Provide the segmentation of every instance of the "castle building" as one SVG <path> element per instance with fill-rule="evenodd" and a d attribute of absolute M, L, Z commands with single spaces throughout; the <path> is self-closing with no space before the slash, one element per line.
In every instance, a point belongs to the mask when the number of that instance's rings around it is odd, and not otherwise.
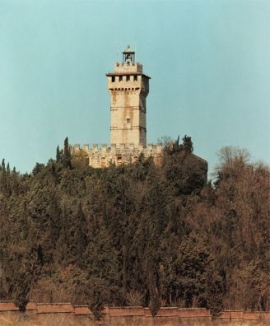
<path fill-rule="evenodd" d="M 115 63 L 114 71 L 106 74 L 108 83 L 108 88 L 110 96 L 110 137 L 111 143 L 109 146 L 104 143 L 101 147 L 95 144 L 90 149 L 89 145 L 85 145 L 81 148 L 78 144 L 71 147 L 73 157 L 79 159 L 86 159 L 89 165 L 96 168 L 107 167 L 111 164 L 119 165 L 136 162 L 142 153 L 145 158 L 152 157 L 156 164 L 161 160 L 162 150 L 162 144 L 152 145 L 147 143 L 146 110 L 146 99 L 149 92 L 149 83 L 150 77 L 143 73 L 143 65 L 135 61 L 135 53 L 129 46 L 123 51 L 122 62 Z"/>
<path fill-rule="evenodd" d="M 110 145 L 104 144 L 100 146 L 95 143 L 90 149 L 89 145 L 84 145 L 81 149 L 80 145 L 75 145 L 71 147 L 71 153 L 74 161 L 83 162 L 94 168 L 105 168 L 113 164 L 117 166 L 124 164 L 136 163 L 141 155 L 147 158 L 151 157 L 156 165 L 161 163 L 163 152 L 163 148 L 162 144 L 147 144 L 146 109 L 146 101 L 149 91 L 149 83 L 150 77 L 143 73 L 143 65 L 135 61 L 135 52 L 128 46 L 123 52 L 122 62 L 115 64 L 114 71 L 106 74 L 108 83 L 108 89 L 110 96 L 110 137 L 111 141 Z M 193 153 L 191 163 L 195 165 L 205 174 L 205 180 L 207 180 L 207 162 Z"/>

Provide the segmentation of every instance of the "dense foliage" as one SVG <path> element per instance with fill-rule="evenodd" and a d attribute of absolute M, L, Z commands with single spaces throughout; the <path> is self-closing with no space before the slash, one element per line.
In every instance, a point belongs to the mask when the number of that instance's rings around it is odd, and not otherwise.
<path fill-rule="evenodd" d="M 59 302 L 70 301 L 75 304 L 88 304 L 97 317 L 103 305 L 148 305 L 154 315 L 161 306 L 206 307 L 217 313 L 221 309 L 252 309 L 269 310 L 269 267 L 270 262 L 269 239 L 269 167 L 248 163 L 247 152 L 231 148 L 222 149 L 215 184 L 205 182 L 205 172 L 197 157 L 192 154 L 193 147 L 190 137 L 184 137 L 182 145 L 178 141 L 165 147 L 162 166 L 155 166 L 151 160 L 141 157 L 138 163 L 119 167 L 111 166 L 106 169 L 91 169 L 78 161 L 72 162 L 67 139 L 63 151 L 57 150 L 56 160 L 50 160 L 47 165 L 37 164 L 30 175 L 20 175 L 3 160 L 0 170 L 0 264 L 1 278 L 0 299 L 12 299 L 23 311 L 28 300 Z"/>

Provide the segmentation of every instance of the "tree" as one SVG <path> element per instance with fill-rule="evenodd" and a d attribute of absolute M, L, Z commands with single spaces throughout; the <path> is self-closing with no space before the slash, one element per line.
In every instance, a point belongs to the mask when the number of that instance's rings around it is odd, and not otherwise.
<path fill-rule="evenodd" d="M 59 149 L 59 146 L 57 146 L 56 153 L 56 162 L 59 163 L 60 163 L 60 162 L 62 158 L 62 153 Z"/>
<path fill-rule="evenodd" d="M 64 141 L 64 146 L 62 160 L 62 164 L 64 168 L 68 168 L 70 169 L 72 168 L 71 159 L 71 155 L 70 148 L 68 140 L 68 137 L 66 137 Z"/>
<path fill-rule="evenodd" d="M 218 177 L 215 186 L 215 207 L 211 210 L 215 218 L 211 226 L 218 225 L 219 231 L 213 245 L 218 253 L 216 260 L 219 265 L 225 271 L 227 288 L 224 298 L 224 308 L 230 308 L 234 307 L 238 308 L 261 309 L 270 302 L 265 299 L 269 282 L 269 276 L 261 277 L 266 273 L 265 266 L 269 266 L 269 235 L 270 231 L 269 220 L 270 211 L 268 202 L 269 200 L 269 185 L 270 173 L 269 168 L 261 165 L 253 164 L 249 163 L 249 155 L 247 151 L 238 148 L 230 147 L 224 147 L 220 153 L 220 162 L 217 168 Z M 250 275 L 252 275 L 254 292 L 249 290 L 251 282 Z M 260 306 L 260 299 L 265 303 Z M 217 240 L 219 244 L 217 247 Z"/>
<path fill-rule="evenodd" d="M 164 150 L 164 157 L 162 166 L 162 170 L 167 180 L 174 188 L 177 195 L 189 195 L 194 192 L 198 192 L 205 186 L 207 177 L 207 162 L 200 158 L 192 154 L 193 148 L 192 142 L 190 137 L 186 136 L 183 139 L 183 144 L 179 144 L 179 137 L 173 145 L 167 146 Z"/>
<path fill-rule="evenodd" d="M 22 311 L 29 299 L 37 300 L 43 291 L 48 291 L 47 299 L 52 301 L 61 299 L 70 300 L 76 304 L 87 304 L 99 319 L 104 305 L 124 305 L 133 303 L 148 306 L 154 316 L 161 305 L 187 307 L 208 307 L 215 314 L 221 309 L 255 309 L 266 310 L 270 308 L 269 291 L 270 278 L 269 273 L 270 255 L 269 192 L 270 168 L 262 164 L 250 164 L 246 151 L 232 148 L 222 149 L 221 158 L 217 172 L 217 181 L 214 185 L 206 182 L 207 163 L 192 153 L 193 146 L 190 137 L 185 136 L 181 144 L 179 138 L 173 143 L 168 143 L 161 166 L 156 166 L 151 159 L 140 157 L 138 163 L 117 167 L 113 165 L 106 169 L 94 169 L 74 162 L 71 169 L 69 145 L 66 138 L 63 152 L 58 150 L 59 163 L 49 159 L 47 165 L 37 163 L 31 174 L 20 175 L 15 169 L 11 171 L 3 159 L 0 170 L 0 254 L 2 277 L 1 299 L 13 299 Z"/>

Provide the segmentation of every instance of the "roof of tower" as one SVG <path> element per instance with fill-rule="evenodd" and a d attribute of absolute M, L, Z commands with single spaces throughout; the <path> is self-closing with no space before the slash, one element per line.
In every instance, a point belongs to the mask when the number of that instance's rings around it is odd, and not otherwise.
<path fill-rule="evenodd" d="M 130 45 L 126 46 L 128 47 L 122 52 L 125 53 L 129 53 L 133 54 L 136 52 L 134 51 L 130 48 Z"/>

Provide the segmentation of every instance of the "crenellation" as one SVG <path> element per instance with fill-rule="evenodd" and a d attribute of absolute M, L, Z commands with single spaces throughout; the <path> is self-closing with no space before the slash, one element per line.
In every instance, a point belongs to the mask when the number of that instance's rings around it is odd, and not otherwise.
<path fill-rule="evenodd" d="M 108 150 L 107 145 L 108 144 L 102 144 L 102 149 L 101 147 L 102 154 L 106 154 Z"/>
<path fill-rule="evenodd" d="M 83 146 L 83 150 L 87 152 L 89 152 L 89 144 L 84 144 Z"/>
<path fill-rule="evenodd" d="M 148 151 L 152 151 L 153 147 L 153 144 L 151 142 L 150 145 L 149 143 L 147 147 Z"/>
<path fill-rule="evenodd" d="M 125 62 L 119 63 L 118 61 L 115 65 L 114 71 L 117 73 L 120 73 L 125 74 L 127 71 L 131 73 L 137 73 L 141 74 L 143 72 L 143 68 L 142 64 L 138 63 L 139 62 L 135 63 L 129 64 Z"/>
<path fill-rule="evenodd" d="M 98 144 L 93 144 L 93 152 L 98 152 L 99 149 Z"/>
<path fill-rule="evenodd" d="M 163 146 L 160 142 L 156 144 L 150 143 L 144 148 L 141 144 L 135 147 L 135 144 L 125 144 L 111 144 L 110 147 L 106 144 L 102 144 L 100 148 L 98 144 L 93 144 L 91 149 L 88 145 L 84 145 L 83 148 L 84 154 L 86 154 L 89 162 L 89 166 L 96 168 L 105 168 L 111 166 L 109 165 L 114 164 L 117 166 L 124 164 L 137 163 L 138 159 L 142 153 L 145 159 L 152 157 L 155 164 L 160 165 L 162 161 L 163 153 Z M 72 154 L 74 158 L 81 157 L 82 148 L 77 144 L 72 147 Z M 205 173 L 207 174 L 207 162 L 199 157 L 193 154 L 194 159 L 201 162 L 205 169 Z"/>
<path fill-rule="evenodd" d="M 115 164 L 117 166 L 124 164 L 136 163 L 141 153 L 146 158 L 153 157 L 155 163 L 161 162 L 162 152 L 162 144 L 148 144 L 145 148 L 141 144 L 137 146 L 133 143 L 127 144 L 112 144 L 109 146 L 106 144 L 102 144 L 99 146 L 98 144 L 94 144 L 90 148 L 89 144 L 83 145 L 83 149 L 77 144 L 71 147 L 71 151 L 74 158 L 80 157 L 82 150 L 86 153 L 89 162 L 89 166 L 96 168 L 103 168 L 107 167 L 111 164 Z"/>

